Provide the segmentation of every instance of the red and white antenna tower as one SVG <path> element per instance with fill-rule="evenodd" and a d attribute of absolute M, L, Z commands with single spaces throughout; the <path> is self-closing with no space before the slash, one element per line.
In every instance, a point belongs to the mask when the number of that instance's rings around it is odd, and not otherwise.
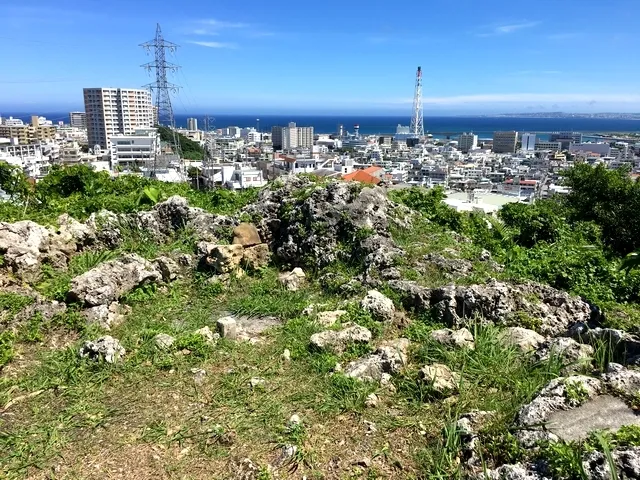
<path fill-rule="evenodd" d="M 424 136 L 423 110 L 422 93 L 422 71 L 420 65 L 417 70 L 412 117 L 411 119 L 410 130 L 411 135 L 415 137 L 420 137 Z"/>

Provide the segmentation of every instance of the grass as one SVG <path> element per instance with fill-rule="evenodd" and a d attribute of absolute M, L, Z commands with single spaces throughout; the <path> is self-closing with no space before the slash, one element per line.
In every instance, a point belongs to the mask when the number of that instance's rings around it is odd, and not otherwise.
<path fill-rule="evenodd" d="M 138 288 L 121 299 L 132 308 L 126 320 L 108 333 L 120 340 L 127 353 L 120 364 L 93 363 L 77 356 L 78 345 L 106 333 L 86 326 L 74 308 L 48 322 L 35 316 L 12 336 L 0 334 L 0 361 L 16 356 L 16 346 L 30 345 L 31 360 L 14 375 L 0 377 L 0 451 L 10 453 L 0 457 L 0 478 L 92 478 L 118 476 L 121 468 L 138 478 L 233 478 L 232 464 L 236 458 L 250 458 L 260 472 L 257 478 L 405 478 L 410 479 L 461 478 L 462 437 L 455 424 L 461 415 L 475 409 L 496 412 L 480 433 L 481 455 L 488 465 L 529 457 L 519 449 L 509 428 L 518 409 L 560 372 L 561 365 L 554 360 L 537 363 L 499 341 L 497 327 L 475 326 L 476 350 L 448 349 L 430 340 L 430 331 L 441 327 L 424 312 L 406 312 L 412 321 L 406 329 L 376 322 L 358 306 L 359 295 L 349 299 L 339 288 L 341 280 L 322 285 L 313 274 L 298 292 L 282 289 L 276 269 L 266 268 L 225 285 L 208 283 L 206 274 L 196 272 L 167 286 Z M 73 258 L 68 272 L 48 271 L 39 287 L 49 298 L 61 298 L 72 276 L 80 274 L 124 252 L 135 252 L 149 258 L 172 251 L 193 252 L 193 232 L 181 231 L 167 246 L 148 243 L 134 231 L 127 234 L 121 248 L 109 253 L 85 252 Z M 335 366 L 369 354 L 379 341 L 402 336 L 412 339 L 408 369 L 394 378 L 395 393 L 373 383 L 364 383 L 334 371 Z M 373 331 L 374 344 L 348 348 L 340 354 L 313 351 L 308 343 L 311 335 L 323 329 L 301 312 L 312 303 L 348 311 L 335 328 L 352 321 Z M 282 323 L 261 335 L 259 343 L 218 341 L 214 346 L 193 332 L 206 326 L 215 331 L 215 319 L 230 313 L 248 320 L 265 316 L 277 317 Z M 457 246 L 453 236 L 428 223 L 423 230 L 395 231 L 394 236 L 408 251 L 407 272 L 413 260 L 429 252 Z M 443 398 L 418 379 L 418 369 L 430 363 L 444 363 L 462 376 L 459 394 Z M 544 449 L 558 473 L 576 472 L 577 446 L 560 444 Z M 58 350 L 45 347 L 47 340 L 58 330 L 74 333 L 69 345 Z M 0 297 L 5 315 L 14 315 L 27 305 L 25 297 Z M 605 438 L 611 447 L 639 442 L 636 430 Z M 160 332 L 177 338 L 170 350 L 159 350 L 153 339 Z M 318 274 L 333 272 L 347 279 L 354 269 L 339 263 Z M 295 446 L 295 453 L 281 465 L 274 467 L 286 446 Z M 289 428 L 286 421 L 295 413 L 303 419 L 300 427 Z M 366 407 L 365 400 L 374 392 L 380 399 L 377 407 Z M 202 381 L 195 382 L 193 368 L 206 371 Z M 603 368 L 610 359 L 603 349 L 599 363 Z M 474 253 L 458 245 L 462 258 Z M 487 272 L 479 271 L 467 281 L 475 281 Z M 254 378 L 264 379 L 264 383 L 251 387 Z M 290 350 L 290 361 L 283 360 L 284 349 Z M 372 463 L 363 467 L 364 456 Z"/>

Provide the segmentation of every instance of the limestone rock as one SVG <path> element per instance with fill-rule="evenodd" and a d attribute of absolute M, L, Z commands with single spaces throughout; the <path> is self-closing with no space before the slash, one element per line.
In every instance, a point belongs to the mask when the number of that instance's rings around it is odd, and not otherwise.
<path fill-rule="evenodd" d="M 217 329 L 219 334 L 221 338 L 225 338 L 232 341 L 236 340 L 238 335 L 237 328 L 237 323 L 235 317 L 227 316 L 229 317 L 224 317 L 217 320 Z"/>
<path fill-rule="evenodd" d="M 593 357 L 594 349 L 590 345 L 580 344 L 571 338 L 565 337 L 559 337 L 548 340 L 541 344 L 535 354 L 535 358 L 539 361 L 546 361 L 553 357 L 559 358 L 565 366 L 567 372 L 572 372 L 589 363 Z"/>
<path fill-rule="evenodd" d="M 172 347 L 176 340 L 173 336 L 163 333 L 158 333 L 154 338 L 154 345 L 161 350 L 168 350 Z"/>
<path fill-rule="evenodd" d="M 430 335 L 433 340 L 445 346 L 455 348 L 460 348 L 475 349 L 475 344 L 473 335 L 466 327 L 458 330 L 444 329 L 432 331 Z"/>
<path fill-rule="evenodd" d="M 611 388 L 617 391 L 622 392 L 630 396 L 634 396 L 640 393 L 640 371 L 628 369 L 621 365 L 614 363 L 609 363 L 607 371 L 602 377 L 603 381 Z"/>
<path fill-rule="evenodd" d="M 207 343 L 214 344 L 219 340 L 220 336 L 218 333 L 214 333 L 207 325 L 195 331 L 194 334 L 201 336 Z"/>
<path fill-rule="evenodd" d="M 271 259 L 271 253 L 267 244 L 261 244 L 253 246 L 244 249 L 242 264 L 249 270 L 259 270 L 268 266 Z"/>
<path fill-rule="evenodd" d="M 83 274 L 72 279 L 70 291 L 68 293 L 68 300 L 81 303 L 87 307 L 92 307 L 109 304 L 118 300 L 121 296 L 137 287 L 150 283 L 158 283 L 161 279 L 161 275 L 150 262 L 135 254 L 129 254 L 120 258 L 103 263 Z"/>
<path fill-rule="evenodd" d="M 420 378 L 438 393 L 453 393 L 457 392 L 461 378 L 458 373 L 451 371 L 449 367 L 443 364 L 433 364 L 423 367 L 420 371 Z"/>
<path fill-rule="evenodd" d="M 244 247 L 251 247 L 262 243 L 258 232 L 256 228 L 253 224 L 247 223 L 242 223 L 233 229 L 233 244 L 238 244 Z"/>
<path fill-rule="evenodd" d="M 453 285 L 432 289 L 418 286 L 415 282 L 393 280 L 387 284 L 402 295 L 405 307 L 431 311 L 435 314 L 436 320 L 443 321 L 451 327 L 463 326 L 467 320 L 480 317 L 487 321 L 506 326 L 512 325 L 519 315 L 525 315 L 535 323 L 535 331 L 541 335 L 550 336 L 565 335 L 570 327 L 579 322 L 587 322 L 598 319 L 597 312 L 592 311 L 591 306 L 583 300 L 551 287 L 534 283 L 512 284 L 499 282 L 494 279 L 485 285 L 457 286 Z"/>
<path fill-rule="evenodd" d="M 63 241 L 58 238 L 59 241 L 51 241 L 57 236 L 54 232 L 29 220 L 12 223 L 0 222 L 0 252 L 3 256 L 5 265 L 19 278 L 28 282 L 35 282 L 39 279 L 41 263 L 47 261 L 57 267 L 66 267 L 67 257 L 64 252 L 71 253 L 75 250 L 75 243 Z"/>
<path fill-rule="evenodd" d="M 104 336 L 94 341 L 86 341 L 81 348 L 79 352 L 81 357 L 96 361 L 103 360 L 108 363 L 115 363 L 121 360 L 125 354 L 125 350 L 121 345 L 118 339 L 116 339 L 110 336 Z"/>
<path fill-rule="evenodd" d="M 292 291 L 297 291 L 302 285 L 306 279 L 306 275 L 302 269 L 296 266 L 291 272 L 285 273 L 281 273 L 279 276 L 279 281 L 287 290 Z"/>
<path fill-rule="evenodd" d="M 370 290 L 361 302 L 361 308 L 370 313 L 375 320 L 382 321 L 390 321 L 394 319 L 395 307 L 393 301 L 381 293 L 375 290 Z"/>
<path fill-rule="evenodd" d="M 366 229 L 373 234 L 361 241 L 359 245 L 366 272 L 381 271 L 392 266 L 393 257 L 398 251 L 388 233 L 389 224 L 395 220 L 390 214 L 396 207 L 387 197 L 385 190 L 379 187 L 362 189 L 356 184 L 339 181 L 331 181 L 321 187 L 306 178 L 295 176 L 280 177 L 271 188 L 261 190 L 255 203 L 246 207 L 242 212 L 261 219 L 256 224 L 262 240 L 270 244 L 275 256 L 285 264 L 297 264 L 303 259 L 319 269 L 345 257 L 345 251 L 339 247 L 343 238 L 353 238 L 354 232 Z"/>
<path fill-rule="evenodd" d="M 331 350 L 339 353 L 344 351 L 350 344 L 357 343 L 369 343 L 372 338 L 371 332 L 367 329 L 358 325 L 354 325 L 338 331 L 334 331 L 330 330 L 317 333 L 311 336 L 310 342 L 315 347 L 322 350 Z"/>
<path fill-rule="evenodd" d="M 604 387 L 601 381 L 595 378 L 577 375 L 566 377 L 561 377 L 553 380 L 528 404 L 522 407 L 518 413 L 516 420 L 517 431 L 516 436 L 525 448 L 533 447 L 538 441 L 557 439 L 556 435 L 544 429 L 544 425 L 553 413 L 560 410 L 569 410 L 577 407 L 601 393 Z"/>
<path fill-rule="evenodd" d="M 181 269 L 177 262 L 171 258 L 164 256 L 156 258 L 153 262 L 157 270 L 161 273 L 163 281 L 168 283 L 177 279 L 180 273 Z"/>
<path fill-rule="evenodd" d="M 534 331 L 519 327 L 509 327 L 500 333 L 499 338 L 507 345 L 516 347 L 521 351 L 525 353 L 531 352 L 537 349 L 545 340 L 545 338 Z"/>
<path fill-rule="evenodd" d="M 85 247 L 94 244 L 96 241 L 96 234 L 94 230 L 90 225 L 81 223 L 76 220 L 68 214 L 63 214 L 58 217 L 57 221 L 59 226 L 58 233 L 65 238 L 71 239 L 79 246 Z"/>
<path fill-rule="evenodd" d="M 505 464 L 493 470 L 488 470 L 477 477 L 478 479 L 491 480 L 549 480 L 549 478 L 536 471 L 532 465 L 516 464 Z"/>
<path fill-rule="evenodd" d="M 83 316 L 86 318 L 88 323 L 97 325 L 108 330 L 112 327 L 120 324 L 131 309 L 129 306 L 120 305 L 118 302 L 113 302 L 108 305 L 104 304 L 88 308 L 82 311 Z"/>
<path fill-rule="evenodd" d="M 342 310 L 331 311 L 321 312 L 317 314 L 316 321 L 318 324 L 324 327 L 330 327 L 336 324 L 342 316 L 346 315 L 348 311 Z"/>
<path fill-rule="evenodd" d="M 613 432 L 625 425 L 640 425 L 640 417 L 621 399 L 607 394 L 594 397 L 576 408 L 569 410 L 559 410 L 552 413 L 548 418 L 546 428 L 564 441 L 573 441 L 584 440 L 591 432 L 603 430 Z"/>
<path fill-rule="evenodd" d="M 240 245 L 236 244 L 234 245 L 217 245 L 211 249 L 207 258 L 207 263 L 213 267 L 218 274 L 227 274 L 232 272 L 239 268 L 244 255 L 244 248 Z"/>
<path fill-rule="evenodd" d="M 349 377 L 364 381 L 382 383 L 386 377 L 398 373 L 407 364 L 407 352 L 409 344 L 409 340 L 405 339 L 396 339 L 383 342 L 374 353 L 363 358 L 351 362 L 344 368 L 344 374 Z"/>
<path fill-rule="evenodd" d="M 622 479 L 636 479 L 640 478 L 640 447 L 623 447 L 614 449 L 611 453 L 617 473 L 617 478 Z M 607 458 L 603 453 L 597 451 L 587 454 L 583 460 L 583 467 L 589 480 L 612 480 L 611 467 Z"/>

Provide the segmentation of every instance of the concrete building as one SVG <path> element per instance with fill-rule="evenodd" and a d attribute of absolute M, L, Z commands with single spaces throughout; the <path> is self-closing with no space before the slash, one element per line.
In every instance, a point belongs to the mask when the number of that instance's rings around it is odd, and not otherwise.
<path fill-rule="evenodd" d="M 272 141 L 274 149 L 285 150 L 289 150 L 299 148 L 311 148 L 313 145 L 314 135 L 314 131 L 313 127 L 298 127 L 293 121 L 286 127 L 276 126 L 272 127 Z"/>
<path fill-rule="evenodd" d="M 70 126 L 74 128 L 85 129 L 87 128 L 86 117 L 86 112 L 69 112 L 69 122 Z"/>
<path fill-rule="evenodd" d="M 493 153 L 515 153 L 517 144 L 518 135 L 516 131 L 503 131 L 501 132 L 495 132 L 493 136 Z"/>
<path fill-rule="evenodd" d="M 472 133 L 464 133 L 459 136 L 458 143 L 458 147 L 461 152 L 466 153 L 478 147 L 478 136 Z"/>
<path fill-rule="evenodd" d="M 607 143 L 581 143 L 577 144 L 572 144 L 569 149 L 571 153 L 595 153 L 601 156 L 609 156 L 611 153 L 611 146 Z"/>
<path fill-rule="evenodd" d="M 550 141 L 546 142 L 538 140 L 535 144 L 535 151 L 551 151 L 558 152 L 562 150 L 562 145 L 560 141 L 552 142 Z"/>
<path fill-rule="evenodd" d="M 160 152 L 160 138 L 156 129 L 151 128 L 136 130 L 133 135 L 113 135 L 110 139 L 110 146 L 112 162 L 114 165 L 119 166 L 126 170 L 131 170 L 144 167 L 151 168 Z"/>
<path fill-rule="evenodd" d="M 10 139 L 14 143 L 25 145 L 37 143 L 49 140 L 54 140 L 56 136 L 56 128 L 52 125 L 40 125 L 40 117 L 34 115 L 31 120 L 31 124 L 25 124 L 21 121 L 19 122 L 11 122 L 7 124 L 0 125 L 0 137 Z"/>
<path fill-rule="evenodd" d="M 521 144 L 522 144 L 521 148 L 523 151 L 530 152 L 536 150 L 536 134 L 528 133 L 524 133 L 521 137 Z"/>
<path fill-rule="evenodd" d="M 549 141 L 554 142 L 561 142 L 561 150 L 568 150 L 572 144 L 578 144 L 582 143 L 583 139 L 582 133 L 576 132 L 555 132 L 550 134 Z"/>
<path fill-rule="evenodd" d="M 137 129 L 151 128 L 154 123 L 154 112 L 151 94 L 148 90 L 134 89 L 106 88 L 84 88 L 84 98 L 89 147 L 99 145 L 104 149 L 110 148 L 110 138 L 116 135 L 133 135 Z"/>
<path fill-rule="evenodd" d="M 196 118 L 188 118 L 187 121 L 187 129 L 193 131 L 199 130 L 198 129 L 198 123 Z"/>

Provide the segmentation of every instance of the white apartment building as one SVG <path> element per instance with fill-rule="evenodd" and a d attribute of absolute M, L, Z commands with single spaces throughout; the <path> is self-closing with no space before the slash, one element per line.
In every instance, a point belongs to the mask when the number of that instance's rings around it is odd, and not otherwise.
<path fill-rule="evenodd" d="M 515 153 L 516 149 L 518 135 L 516 131 L 502 131 L 500 132 L 494 132 L 493 139 L 493 153 Z"/>
<path fill-rule="evenodd" d="M 292 122 L 286 127 L 276 126 L 272 127 L 272 141 L 274 150 L 289 150 L 299 148 L 312 148 L 314 139 L 314 131 L 313 127 L 297 127 L 296 122 Z"/>
<path fill-rule="evenodd" d="M 152 167 L 156 158 L 160 153 L 160 138 L 156 129 L 152 128 L 136 130 L 133 135 L 113 135 L 110 140 L 110 146 L 112 162 L 115 166 L 120 166 L 126 170 L 131 170 L 135 168 Z"/>
<path fill-rule="evenodd" d="M 110 148 L 110 138 L 116 135 L 133 135 L 137 129 L 153 127 L 154 115 L 151 93 L 147 90 L 135 89 L 105 88 L 84 88 L 84 98 L 89 146 L 93 148 L 96 144 L 104 148 Z"/>
<path fill-rule="evenodd" d="M 69 118 L 70 122 L 69 123 L 71 127 L 79 129 L 86 129 L 87 127 L 86 120 L 86 116 L 85 112 L 69 112 Z"/>
<path fill-rule="evenodd" d="M 524 133 L 521 138 L 522 150 L 528 152 L 535 151 L 536 149 L 536 134 L 528 133 Z"/>
<path fill-rule="evenodd" d="M 196 118 L 188 118 L 187 121 L 187 129 L 193 131 L 199 130 L 198 129 L 198 123 Z"/>
<path fill-rule="evenodd" d="M 458 147 L 462 153 L 467 153 L 471 150 L 478 148 L 478 136 L 472 133 L 464 133 L 459 136 L 458 143 Z"/>

